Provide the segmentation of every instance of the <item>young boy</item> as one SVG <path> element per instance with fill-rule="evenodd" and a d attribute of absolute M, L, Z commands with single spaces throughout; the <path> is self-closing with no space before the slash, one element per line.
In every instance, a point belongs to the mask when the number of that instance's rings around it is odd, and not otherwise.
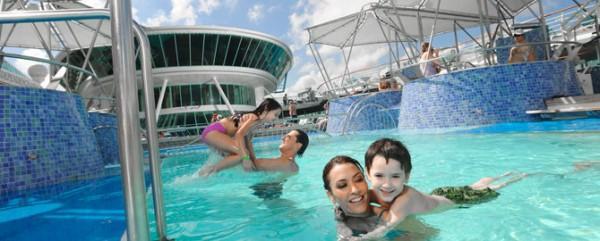
<path fill-rule="evenodd" d="M 523 179 L 525 175 L 515 175 L 511 173 L 507 173 L 499 177 L 486 177 L 469 186 L 436 188 L 431 194 L 425 194 L 407 185 L 412 167 L 410 154 L 401 142 L 393 139 L 385 138 L 372 142 L 365 155 L 365 165 L 367 172 L 367 177 L 371 184 L 371 199 L 381 205 L 383 219 L 389 223 L 399 223 L 409 215 L 426 213 L 450 208 L 457 204 L 473 204 L 488 201 L 498 196 L 497 190 L 511 183 Z M 507 176 L 515 176 L 509 180 L 497 185 L 491 185 L 496 181 Z"/>

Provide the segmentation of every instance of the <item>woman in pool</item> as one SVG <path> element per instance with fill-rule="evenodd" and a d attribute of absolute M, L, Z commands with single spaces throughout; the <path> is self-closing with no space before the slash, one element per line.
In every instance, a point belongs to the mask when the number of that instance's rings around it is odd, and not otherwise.
<path fill-rule="evenodd" d="M 337 231 L 339 239 L 349 239 L 358 237 L 365 234 L 370 238 L 379 236 L 385 234 L 388 228 L 392 228 L 405 219 L 396 221 L 390 220 L 394 216 L 408 216 L 407 213 L 395 213 L 401 211 L 407 211 L 400 208 L 388 208 L 392 205 L 404 205 L 401 203 L 386 203 L 377 197 L 376 192 L 368 189 L 362 166 L 357 161 L 350 157 L 346 156 L 336 156 L 327 163 L 323 171 L 323 180 L 326 191 L 329 198 L 335 206 L 335 216 L 337 223 Z M 490 185 L 499 178 L 484 178 L 471 186 L 499 188 L 506 186 L 502 184 L 495 186 Z M 386 226 L 391 221 L 395 222 L 392 225 Z M 371 203 L 372 200 L 383 203 Z M 432 207 L 427 210 L 432 210 L 436 207 Z M 444 197 L 436 196 L 439 199 Z"/>
<path fill-rule="evenodd" d="M 207 176 L 235 165 L 241 161 L 246 170 L 252 167 L 251 159 L 249 155 L 253 155 L 253 153 L 246 151 L 252 149 L 249 142 L 248 144 L 250 148 L 246 149 L 245 137 L 252 127 L 264 121 L 271 121 L 278 118 L 282 110 L 281 106 L 275 99 L 267 98 L 253 111 L 248 113 L 239 113 L 227 118 L 225 118 L 213 123 L 203 130 L 201 137 L 203 142 L 219 151 L 226 153 L 224 158 L 214 165 L 206 165 L 199 173 L 200 176 Z"/>

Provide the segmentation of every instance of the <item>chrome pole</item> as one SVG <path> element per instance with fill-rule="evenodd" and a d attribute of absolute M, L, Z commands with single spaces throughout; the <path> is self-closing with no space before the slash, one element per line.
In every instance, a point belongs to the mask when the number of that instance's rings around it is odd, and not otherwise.
<path fill-rule="evenodd" d="M 112 54 L 114 73 L 114 80 L 119 84 L 116 89 L 117 113 L 121 168 L 127 223 L 127 236 L 129 241 L 150 241 L 147 214 L 146 196 L 142 160 L 142 152 L 139 129 L 139 116 L 136 74 L 134 59 L 131 0 L 111 0 L 110 10 L 111 14 Z"/>
<path fill-rule="evenodd" d="M 139 25 L 133 23 L 133 29 L 140 46 L 141 52 L 142 76 L 144 93 L 146 125 L 148 144 L 149 159 L 152 182 L 152 190 L 156 223 L 157 233 L 160 241 L 168 240 L 166 234 L 166 227 L 164 205 L 163 199 L 161 171 L 161 161 L 159 152 L 159 148 L 157 128 L 157 120 L 155 117 L 154 84 L 152 77 L 152 70 L 150 49 L 150 45 L 146 34 Z"/>

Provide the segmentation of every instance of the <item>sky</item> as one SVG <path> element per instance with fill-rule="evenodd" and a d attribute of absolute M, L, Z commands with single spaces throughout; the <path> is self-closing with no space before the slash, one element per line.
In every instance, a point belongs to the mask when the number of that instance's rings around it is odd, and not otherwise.
<path fill-rule="evenodd" d="M 133 7 L 132 12 L 135 20 L 145 26 L 204 25 L 213 25 L 248 29 L 261 32 L 275 37 L 288 44 L 293 52 L 294 58 L 293 66 L 288 75 L 286 90 L 292 93 L 301 91 L 308 87 L 315 88 L 323 82 L 315 61 L 307 45 L 308 37 L 305 28 L 356 12 L 371 1 L 365 0 L 131 0 Z M 352 59 L 350 67 L 356 69 L 374 65 L 390 58 L 384 45 L 355 49 L 351 56 L 358 56 Z M 334 75 L 343 71 L 343 62 L 340 56 L 340 51 L 332 48 L 322 47 L 320 52 L 329 71 Z M 570 0 L 543 0 L 545 11 L 548 12 L 561 7 L 573 4 Z M 94 7 L 103 7 L 106 0 L 84 0 L 83 2 Z M 26 73 L 28 66 L 32 64 L 25 61 L 15 61 L 16 67 Z M 23 54 L 41 57 L 45 57 L 45 53 L 40 50 L 26 50 Z"/>

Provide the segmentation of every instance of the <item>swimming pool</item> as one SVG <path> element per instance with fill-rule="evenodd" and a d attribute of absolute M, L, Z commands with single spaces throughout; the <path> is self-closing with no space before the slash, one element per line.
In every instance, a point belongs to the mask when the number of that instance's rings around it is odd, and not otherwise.
<path fill-rule="evenodd" d="M 217 157 L 199 152 L 164 159 L 163 174 L 168 237 L 182 240 L 334 240 L 336 236 L 332 207 L 323 190 L 321 176 L 323 166 L 332 156 L 340 154 L 349 155 L 362 162 L 366 147 L 374 140 L 384 136 L 398 138 L 406 144 L 413 158 L 413 169 L 409 184 L 425 193 L 439 186 L 469 184 L 484 176 L 499 175 L 508 171 L 533 173 L 542 172 L 550 174 L 531 176 L 500 191 L 500 197 L 493 201 L 466 209 L 456 209 L 437 214 L 417 217 L 424 228 L 398 234 L 416 237 L 425 236 L 432 240 L 600 240 L 600 169 L 573 172 L 573 162 L 600 160 L 600 119 L 571 121 L 504 124 L 493 126 L 455 130 L 450 133 L 404 133 L 396 131 L 380 131 L 313 140 L 303 158 L 296 159 L 301 169 L 299 174 L 288 178 L 282 184 L 278 184 L 279 174 L 245 173 L 238 167 L 205 179 L 196 177 L 195 172 L 206 162 L 216 161 Z M 257 153 L 259 157 L 277 156 L 277 142 Z M 553 174 L 568 173 L 563 176 Z"/>

